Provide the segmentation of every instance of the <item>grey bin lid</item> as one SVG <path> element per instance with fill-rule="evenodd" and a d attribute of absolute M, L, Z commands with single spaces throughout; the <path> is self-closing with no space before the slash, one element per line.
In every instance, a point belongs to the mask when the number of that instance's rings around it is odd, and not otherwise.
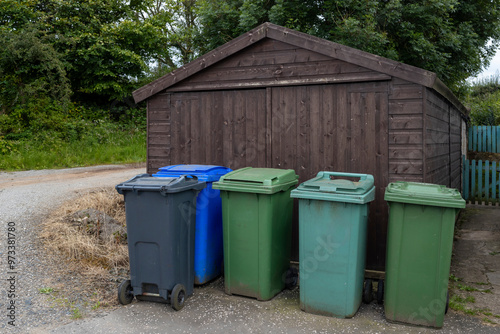
<path fill-rule="evenodd" d="M 316 177 L 301 184 L 296 189 L 292 191 L 291 197 L 305 199 L 325 200 L 330 201 L 353 203 L 363 204 L 374 200 L 375 190 L 373 176 L 368 174 L 347 173 L 320 171 Z M 345 178 L 354 178 L 359 180 L 353 181 Z"/>
<path fill-rule="evenodd" d="M 200 182 L 196 176 L 184 175 L 177 177 L 164 177 L 160 178 L 151 176 L 148 174 L 140 174 L 127 181 L 119 184 L 115 187 L 118 193 L 122 194 L 126 191 L 142 191 L 159 192 L 163 195 L 171 193 L 176 193 L 189 190 L 203 190 L 206 186 L 206 182 Z"/>

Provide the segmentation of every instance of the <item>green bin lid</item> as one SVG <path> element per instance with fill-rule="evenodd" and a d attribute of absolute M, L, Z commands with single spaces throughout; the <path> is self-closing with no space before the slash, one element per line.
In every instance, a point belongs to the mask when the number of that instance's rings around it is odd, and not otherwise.
<path fill-rule="evenodd" d="M 433 184 L 412 182 L 397 181 L 388 185 L 386 189 L 384 199 L 390 202 L 397 202 L 422 205 L 457 208 L 465 208 L 465 201 L 458 190 L 445 187 L 447 186 Z"/>
<path fill-rule="evenodd" d="M 287 190 L 294 185 L 298 183 L 298 176 L 293 169 L 256 168 L 247 167 L 245 168 L 239 169 L 222 176 L 219 181 L 213 183 L 213 188 L 228 191 L 257 193 L 262 194 L 271 194 Z"/>
<path fill-rule="evenodd" d="M 321 200 L 363 204 L 374 200 L 375 193 L 374 180 L 373 176 L 368 174 L 347 173 L 320 171 L 316 177 L 300 184 L 298 188 L 292 191 L 291 196 L 295 198 Z M 354 181 L 345 178 L 354 178 L 358 181 Z"/>

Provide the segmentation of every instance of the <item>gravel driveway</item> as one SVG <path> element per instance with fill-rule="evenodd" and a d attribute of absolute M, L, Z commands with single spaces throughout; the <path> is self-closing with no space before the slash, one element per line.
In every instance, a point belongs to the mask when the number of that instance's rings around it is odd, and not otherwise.
<path fill-rule="evenodd" d="M 145 172 L 145 168 L 133 168 L 129 166 L 102 166 L 96 167 L 59 170 L 0 173 L 0 230 L 3 235 L 0 239 L 0 273 L 1 277 L 0 318 L 0 332 L 37 333 L 342 333 L 478 333 L 498 333 L 498 328 L 481 325 L 476 318 L 466 317 L 451 310 L 445 318 L 444 328 L 439 330 L 388 323 L 383 316 L 383 307 L 374 303 L 362 306 L 353 319 L 338 319 L 313 315 L 300 311 L 298 304 L 298 289 L 283 292 L 269 302 L 260 302 L 247 298 L 225 295 L 222 279 L 196 289 L 194 295 L 186 301 L 186 307 L 179 313 L 162 304 L 139 302 L 105 313 L 75 321 L 72 320 L 67 308 L 54 306 L 47 296 L 39 292 L 45 285 L 49 276 L 66 283 L 78 284 L 74 277 L 57 277 L 57 272 L 64 266 L 64 262 L 47 255 L 37 239 L 37 227 L 52 209 L 83 191 L 104 186 L 113 186 L 135 175 Z M 15 252 L 13 262 L 8 262 L 9 245 Z"/>
<path fill-rule="evenodd" d="M 94 167 L 54 170 L 48 170 L 7 173 L 0 173 L 0 248 L 0 272 L 2 277 L 0 304 L 0 332 L 12 331 L 22 333 L 37 332 L 40 328 L 56 327 L 72 320 L 66 308 L 57 306 L 39 291 L 46 286 L 47 278 L 56 274 L 64 263 L 48 256 L 37 238 L 37 227 L 52 210 L 58 207 L 65 201 L 89 189 L 115 185 L 145 171 L 145 167 L 135 168 L 128 166 L 98 166 Z M 73 277 L 63 277 L 58 280 L 71 280 Z M 16 252 L 11 254 L 9 265 L 8 250 Z"/>

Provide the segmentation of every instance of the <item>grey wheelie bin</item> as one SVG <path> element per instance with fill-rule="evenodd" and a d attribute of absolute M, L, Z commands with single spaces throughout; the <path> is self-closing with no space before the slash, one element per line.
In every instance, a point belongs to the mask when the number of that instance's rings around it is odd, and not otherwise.
<path fill-rule="evenodd" d="M 201 182 L 194 176 L 183 176 L 171 178 L 162 178 L 152 177 L 147 174 L 142 174 L 116 186 L 117 191 L 124 195 L 127 226 L 127 232 L 130 267 L 130 279 L 121 283 L 118 290 L 118 299 L 121 304 L 127 304 L 133 301 L 134 295 L 137 299 L 164 302 L 169 302 L 175 310 L 180 310 L 183 306 L 186 297 L 192 295 L 194 287 L 194 250 L 196 207 L 196 196 L 205 186 L 205 182 Z"/>

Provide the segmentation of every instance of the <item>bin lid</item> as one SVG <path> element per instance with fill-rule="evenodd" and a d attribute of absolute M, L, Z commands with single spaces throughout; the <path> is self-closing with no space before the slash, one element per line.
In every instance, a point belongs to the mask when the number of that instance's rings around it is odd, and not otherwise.
<path fill-rule="evenodd" d="M 425 183 L 398 181 L 388 185 L 386 189 L 384 199 L 390 202 L 399 202 L 413 204 L 435 206 L 457 208 L 465 208 L 465 201 L 458 190 L 441 185 Z"/>
<path fill-rule="evenodd" d="M 294 185 L 298 183 L 298 176 L 293 169 L 257 168 L 247 167 L 245 168 L 239 169 L 222 176 L 219 181 L 213 183 L 213 188 L 223 190 L 241 192 L 247 192 L 263 194 L 271 194 L 287 190 Z"/>
<path fill-rule="evenodd" d="M 181 164 L 180 164 L 176 165 L 167 166 L 159 168 L 159 171 L 155 174 L 153 174 L 153 177 L 176 177 L 184 175 L 193 175 L 197 176 L 200 181 L 211 182 L 217 181 L 221 176 L 233 171 L 230 169 L 222 166 L 210 165 Z"/>
<path fill-rule="evenodd" d="M 163 195 L 171 193 L 176 193 L 188 190 L 201 190 L 206 187 L 206 183 L 199 181 L 196 176 L 188 176 L 184 175 L 179 177 L 153 177 L 148 174 L 139 174 L 131 179 L 115 186 L 118 193 L 122 194 L 126 191 L 144 191 L 159 192 Z"/>
<path fill-rule="evenodd" d="M 322 200 L 342 202 L 363 204 L 374 200 L 375 192 L 374 180 L 373 176 L 369 174 L 347 173 L 338 172 L 320 171 L 314 178 L 304 182 L 292 191 L 291 197 L 296 198 Z"/>

